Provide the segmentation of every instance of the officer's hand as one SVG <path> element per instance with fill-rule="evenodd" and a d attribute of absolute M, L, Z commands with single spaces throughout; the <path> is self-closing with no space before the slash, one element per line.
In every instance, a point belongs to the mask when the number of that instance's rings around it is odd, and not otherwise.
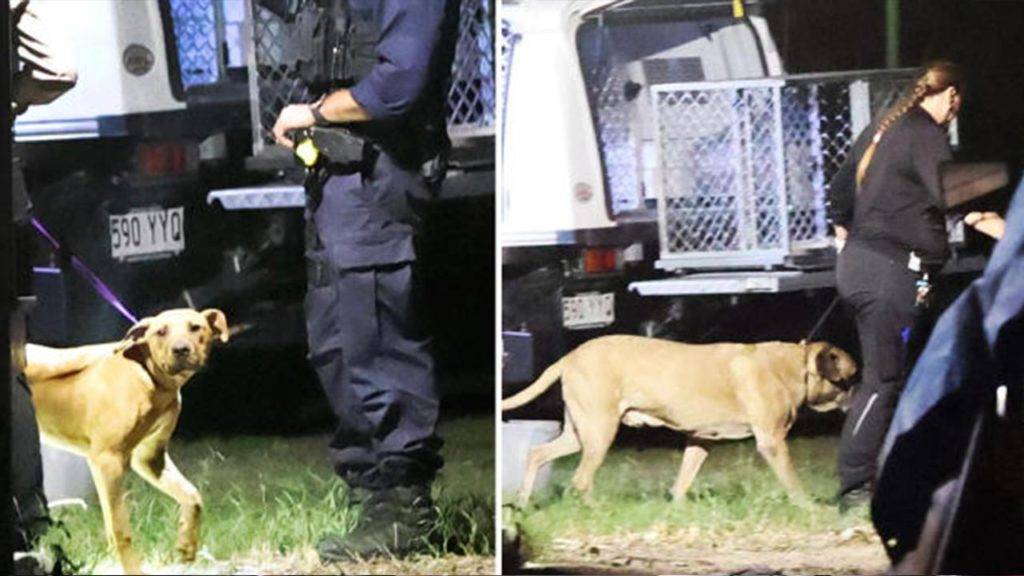
<path fill-rule="evenodd" d="M 308 128 L 315 124 L 315 120 L 308 104 L 293 104 L 287 106 L 282 109 L 276 121 L 272 131 L 276 142 L 281 145 L 290 148 L 294 148 L 294 142 L 285 135 L 289 132 Z"/>

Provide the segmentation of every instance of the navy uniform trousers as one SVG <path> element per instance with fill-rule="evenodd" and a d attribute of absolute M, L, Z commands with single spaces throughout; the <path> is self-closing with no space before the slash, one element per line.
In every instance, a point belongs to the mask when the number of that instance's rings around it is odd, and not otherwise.
<path fill-rule="evenodd" d="M 307 235 L 314 245 L 308 247 L 309 282 L 305 305 L 310 359 L 339 424 L 329 447 L 333 466 L 350 486 L 378 490 L 396 486 L 430 483 L 443 462 L 438 453 L 442 442 L 435 432 L 440 407 L 428 337 L 415 312 L 421 308 L 421 287 L 417 281 L 407 197 L 423 187 L 419 174 L 400 170 L 383 154 L 370 175 L 330 176 L 322 186 L 322 199 L 307 211 Z"/>
<path fill-rule="evenodd" d="M 861 381 L 854 391 L 841 434 L 838 462 L 841 494 L 872 483 L 876 476 L 878 455 L 906 380 L 908 369 L 908 338 L 918 321 L 920 311 L 915 306 L 917 274 L 907 268 L 907 256 L 887 255 L 851 240 L 839 256 L 837 263 L 837 283 L 840 296 L 854 311 L 862 355 Z"/>

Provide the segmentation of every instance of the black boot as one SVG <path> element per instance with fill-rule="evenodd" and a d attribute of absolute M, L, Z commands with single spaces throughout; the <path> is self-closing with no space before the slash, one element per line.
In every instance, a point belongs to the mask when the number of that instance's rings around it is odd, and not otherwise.
<path fill-rule="evenodd" d="M 325 534 L 318 542 L 316 548 L 322 562 L 326 562 L 378 556 L 401 557 L 428 550 L 429 537 L 437 516 L 430 495 L 430 487 L 423 485 L 397 487 L 375 491 L 360 489 L 354 490 L 349 502 L 361 506 L 360 518 L 355 528 L 348 534 Z"/>
<path fill-rule="evenodd" d="M 847 514 L 851 512 L 865 508 L 870 504 L 873 493 L 873 486 L 869 483 L 855 488 L 838 496 L 838 509 L 841 514 Z"/>

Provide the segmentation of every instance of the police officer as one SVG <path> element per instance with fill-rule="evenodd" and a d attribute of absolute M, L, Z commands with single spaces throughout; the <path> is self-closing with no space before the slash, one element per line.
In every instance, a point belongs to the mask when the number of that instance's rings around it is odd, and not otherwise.
<path fill-rule="evenodd" d="M 417 320 L 416 257 L 413 240 L 416 217 L 410 201 L 427 198 L 443 176 L 448 140 L 445 130 L 445 99 L 457 35 L 458 0 L 328 0 L 306 3 L 297 20 L 320 17 L 325 26 L 308 26 L 308 30 L 333 30 L 307 68 L 327 75 L 309 83 L 325 85 L 315 103 L 284 106 L 272 131 L 278 143 L 293 148 L 295 132 L 312 127 L 329 130 L 339 124 L 365 141 L 358 160 L 324 157 L 307 183 L 307 256 L 309 271 L 306 311 L 310 358 L 339 423 L 329 448 L 332 462 L 362 507 L 362 520 L 348 536 L 326 534 L 316 546 L 323 561 L 378 554 L 402 555 L 421 548 L 434 520 L 429 487 L 442 463 L 436 431 L 439 403 L 428 339 Z"/>
<path fill-rule="evenodd" d="M 11 491 L 14 502 L 13 544 L 15 551 L 28 551 L 49 525 L 46 499 L 44 495 L 39 433 L 29 389 L 21 370 L 24 366 L 25 321 L 20 313 L 12 320 L 11 331 L 12 373 L 11 404 Z M 29 106 L 50 103 L 77 83 L 77 74 L 65 51 L 59 50 L 61 31 L 37 11 L 37 6 L 27 0 L 9 0 L 12 45 L 11 112 L 16 115 L 25 111 Z M 14 222 L 16 291 L 18 296 L 31 295 L 31 271 L 29 249 L 32 243 L 31 208 L 18 158 L 14 158 L 12 180 L 12 214 Z M 39 569 L 37 563 L 46 561 L 25 555 L 14 566 L 17 573 L 24 573 Z"/>

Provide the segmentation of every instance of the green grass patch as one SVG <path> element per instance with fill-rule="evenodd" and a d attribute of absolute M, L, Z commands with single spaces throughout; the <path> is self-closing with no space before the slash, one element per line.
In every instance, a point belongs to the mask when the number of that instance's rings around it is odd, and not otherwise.
<path fill-rule="evenodd" d="M 744 535 L 769 530 L 800 532 L 832 531 L 864 524 L 867 511 L 841 516 L 832 502 L 839 484 L 835 468 L 838 441 L 835 437 L 791 438 L 789 443 L 795 467 L 805 490 L 820 504 L 808 510 L 793 505 L 773 473 L 757 452 L 753 441 L 723 442 L 712 445 L 708 457 L 683 503 L 673 505 L 668 494 L 680 466 L 683 449 L 613 447 L 596 476 L 592 502 L 585 505 L 570 488 L 570 480 L 578 462 L 578 455 L 555 461 L 550 489 L 534 495 L 528 508 L 511 513 L 533 550 L 541 551 L 557 537 L 611 534 L 647 530 L 654 526 L 676 529 L 694 529 L 721 535 Z M 504 501 L 511 502 L 513 494 L 505 494 Z"/>
<path fill-rule="evenodd" d="M 200 556 L 223 560 L 273 554 L 286 555 L 310 549 L 324 532 L 348 532 L 356 520 L 356 512 L 347 506 L 348 488 L 331 470 L 326 457 L 327 436 L 285 437 L 248 436 L 171 442 L 170 452 L 180 470 L 196 485 L 204 499 Z M 442 452 L 447 464 L 435 484 L 435 502 L 440 520 L 430 541 L 434 555 L 458 554 L 491 555 L 494 549 L 494 487 L 493 420 L 486 415 L 444 421 L 439 428 L 446 445 Z M 128 478 L 134 545 L 148 564 L 169 564 L 176 561 L 173 548 L 179 512 L 175 503 L 133 474 Z M 50 530 L 41 543 L 43 548 L 59 545 L 82 572 L 89 573 L 102 561 L 109 561 L 99 503 L 92 501 L 87 511 L 67 507 L 55 512 L 61 528 Z"/>

